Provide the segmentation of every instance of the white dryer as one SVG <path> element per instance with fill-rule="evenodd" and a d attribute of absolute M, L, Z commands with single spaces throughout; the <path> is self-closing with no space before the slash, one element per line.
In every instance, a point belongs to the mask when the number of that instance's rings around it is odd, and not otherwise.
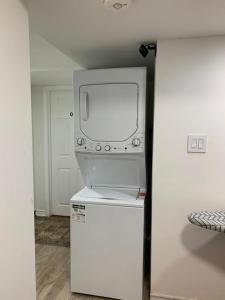
<path fill-rule="evenodd" d="M 86 187 L 71 198 L 71 288 L 72 292 L 101 296 L 111 298 L 127 300 L 142 300 L 143 288 L 143 255 L 144 233 L 144 195 L 146 186 L 145 169 L 145 108 L 146 68 L 127 68 L 125 69 L 114 69 L 79 71 L 74 73 L 75 127 L 75 152 Z"/>
<path fill-rule="evenodd" d="M 126 68 L 124 69 L 108 69 L 98 70 L 78 71 L 74 72 L 75 123 L 75 150 L 80 152 L 109 153 L 144 153 L 145 137 L 145 110 L 146 88 L 146 68 Z"/>

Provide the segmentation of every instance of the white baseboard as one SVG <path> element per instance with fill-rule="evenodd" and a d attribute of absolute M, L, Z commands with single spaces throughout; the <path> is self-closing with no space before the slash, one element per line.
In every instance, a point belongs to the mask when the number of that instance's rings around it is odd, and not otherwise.
<path fill-rule="evenodd" d="M 150 300 L 200 300 L 195 298 L 180 297 L 168 295 L 165 295 L 153 293 L 154 294 L 151 294 Z"/>
<path fill-rule="evenodd" d="M 45 210 L 41 210 L 37 209 L 36 211 L 35 209 L 35 215 L 39 217 L 45 217 L 49 216 L 47 212 Z"/>

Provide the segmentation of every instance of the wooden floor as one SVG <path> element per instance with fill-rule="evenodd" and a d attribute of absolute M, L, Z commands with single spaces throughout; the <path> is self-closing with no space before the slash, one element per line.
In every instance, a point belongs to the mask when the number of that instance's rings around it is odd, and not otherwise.
<path fill-rule="evenodd" d="M 62 216 L 57 216 L 51 215 L 53 216 L 45 217 L 41 217 L 35 216 L 35 241 L 37 244 L 50 245 L 69 247 L 70 247 L 70 217 Z"/>
<path fill-rule="evenodd" d="M 71 294 L 70 289 L 70 248 L 66 247 L 56 246 L 50 245 L 36 244 L 36 267 L 37 289 L 37 300 L 110 300 L 107 298 L 102 298 L 91 296 L 81 295 L 75 294 Z"/>
<path fill-rule="evenodd" d="M 91 296 L 71 294 L 70 289 L 70 248 L 57 246 L 48 245 L 36 244 L 36 264 L 37 296 L 37 300 L 110 300 L 107 298 L 102 298 Z"/>

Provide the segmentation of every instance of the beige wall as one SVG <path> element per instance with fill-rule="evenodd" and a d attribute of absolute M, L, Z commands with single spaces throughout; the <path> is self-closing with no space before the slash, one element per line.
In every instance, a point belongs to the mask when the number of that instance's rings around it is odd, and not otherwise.
<path fill-rule="evenodd" d="M 153 207 L 152 262 L 152 292 L 163 294 L 189 297 L 204 300 L 220 300 L 225 298 L 225 235 L 201 229 L 188 223 L 187 216 L 191 211 L 206 209 L 225 209 L 225 37 L 211 38 L 159 41 L 158 45 L 156 70 L 155 111 L 154 136 L 153 180 Z M 208 135 L 208 149 L 206 154 L 187 154 L 187 136 L 191 133 L 204 134 Z"/>
<path fill-rule="evenodd" d="M 0 152 L 0 299 L 9 300 L 17 299 L 30 300 L 35 300 L 35 271 L 34 248 L 33 200 L 32 148 L 31 121 L 30 84 L 29 59 L 28 17 L 27 12 L 23 4 L 18 0 L 0 0 L 0 70 L 0 139 L 1 143 Z"/>

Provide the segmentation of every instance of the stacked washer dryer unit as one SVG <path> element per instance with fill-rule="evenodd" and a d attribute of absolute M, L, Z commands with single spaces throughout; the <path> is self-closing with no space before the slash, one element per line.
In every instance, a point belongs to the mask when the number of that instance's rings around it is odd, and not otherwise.
<path fill-rule="evenodd" d="M 143 266 L 144 222 L 144 197 L 146 185 L 145 164 L 145 111 L 146 89 L 146 68 L 123 68 L 119 69 L 110 69 L 79 71 L 74 73 L 75 123 L 75 152 L 86 187 L 71 198 L 71 288 L 72 292 L 126 300 L 143 300 Z"/>

